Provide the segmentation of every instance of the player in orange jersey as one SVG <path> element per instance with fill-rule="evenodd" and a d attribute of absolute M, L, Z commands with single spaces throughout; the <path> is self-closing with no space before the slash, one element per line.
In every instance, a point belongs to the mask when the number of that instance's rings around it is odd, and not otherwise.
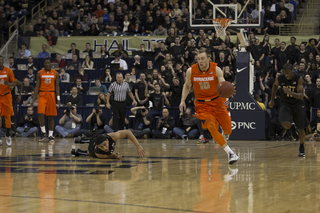
<path fill-rule="evenodd" d="M 54 142 L 53 134 L 54 126 L 54 120 L 53 116 L 57 116 L 56 101 L 55 95 L 57 95 L 58 109 L 60 106 L 60 99 L 59 78 L 59 74 L 55 70 L 51 69 L 51 62 L 49 58 L 45 58 L 44 61 L 44 69 L 40 70 L 37 74 L 37 81 L 35 89 L 32 103 L 30 107 L 32 107 L 39 92 L 38 103 L 38 108 L 39 120 L 41 131 L 40 137 L 39 141 L 43 141 L 46 136 L 46 133 L 44 121 L 44 115 L 48 116 L 49 122 L 49 142 Z"/>
<path fill-rule="evenodd" d="M 205 48 L 201 48 L 198 53 L 198 63 L 193 65 L 187 70 L 186 77 L 186 81 L 184 85 L 180 104 L 179 108 L 182 113 L 186 108 L 185 100 L 189 92 L 192 82 L 193 84 L 195 99 L 195 107 L 196 115 L 202 122 L 202 126 L 204 130 L 208 129 L 210 132 L 213 138 L 225 151 L 228 155 L 229 159 L 229 164 L 235 163 L 239 158 L 230 148 L 222 135 L 218 130 L 220 125 L 225 134 L 230 135 L 232 131 L 230 114 L 227 110 L 226 99 L 218 96 L 217 91 L 217 87 L 219 83 L 225 81 L 222 70 L 218 67 L 216 63 L 210 62 L 210 54 L 209 50 Z"/>
<path fill-rule="evenodd" d="M 10 134 L 11 124 L 11 116 L 14 115 L 13 110 L 12 101 L 11 88 L 9 87 L 15 87 L 18 81 L 15 78 L 13 72 L 10 68 L 3 66 L 4 62 L 2 57 L 0 57 L 0 106 L 1 112 L 0 116 L 4 116 L 5 118 L 5 123 L 7 131 L 6 132 L 6 143 L 8 146 L 12 146 L 12 142 Z M 2 140 L 0 144 L 1 146 L 2 144 Z"/>

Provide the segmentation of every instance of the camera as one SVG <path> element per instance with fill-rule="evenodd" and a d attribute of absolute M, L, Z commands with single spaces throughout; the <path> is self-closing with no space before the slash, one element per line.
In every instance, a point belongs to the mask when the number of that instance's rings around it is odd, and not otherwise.
<path fill-rule="evenodd" d="M 28 116 L 29 121 L 32 117 L 32 115 L 28 115 Z"/>
<path fill-rule="evenodd" d="M 187 114 L 185 113 L 184 112 L 181 116 L 181 118 L 187 118 Z"/>
<path fill-rule="evenodd" d="M 99 109 L 94 109 L 96 110 L 96 114 L 99 114 Z"/>
<path fill-rule="evenodd" d="M 67 104 L 67 108 L 65 114 L 69 116 L 70 114 L 70 110 L 73 110 L 74 108 L 71 104 Z"/>
<path fill-rule="evenodd" d="M 142 111 L 140 112 L 145 112 L 147 110 L 144 108 L 140 110 Z"/>

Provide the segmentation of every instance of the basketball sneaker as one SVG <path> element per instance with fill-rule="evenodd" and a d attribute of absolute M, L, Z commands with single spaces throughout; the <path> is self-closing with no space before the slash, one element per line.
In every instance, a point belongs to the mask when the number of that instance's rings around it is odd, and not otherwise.
<path fill-rule="evenodd" d="M 6 135 L 5 137 L 7 146 L 11 146 L 12 145 L 12 141 L 11 136 L 7 137 Z"/>
<path fill-rule="evenodd" d="M 79 156 L 79 153 L 77 151 L 79 150 L 75 150 L 73 147 L 71 150 L 71 154 L 75 156 Z"/>
<path fill-rule="evenodd" d="M 234 153 L 229 153 L 229 157 L 228 155 L 229 159 L 229 164 L 232 164 L 238 161 L 239 157 Z"/>
<path fill-rule="evenodd" d="M 79 136 L 77 137 L 74 138 L 74 143 L 81 143 L 81 136 Z"/>
<path fill-rule="evenodd" d="M 305 157 L 305 149 L 304 144 L 300 144 L 298 157 Z"/>
<path fill-rule="evenodd" d="M 47 138 L 47 133 L 45 133 L 41 132 L 40 134 L 39 141 L 43 141 L 45 138 L 46 136 Z"/>
<path fill-rule="evenodd" d="M 229 135 L 225 134 L 222 130 L 222 134 L 226 142 L 228 142 L 229 138 Z"/>
<path fill-rule="evenodd" d="M 315 138 L 320 138 L 320 130 L 315 130 L 314 135 Z"/>
<path fill-rule="evenodd" d="M 52 136 L 51 135 L 48 139 L 49 142 L 54 142 L 54 137 Z"/>
<path fill-rule="evenodd" d="M 198 140 L 197 144 L 205 144 L 209 143 L 209 139 L 207 139 L 203 137 L 201 140 Z"/>

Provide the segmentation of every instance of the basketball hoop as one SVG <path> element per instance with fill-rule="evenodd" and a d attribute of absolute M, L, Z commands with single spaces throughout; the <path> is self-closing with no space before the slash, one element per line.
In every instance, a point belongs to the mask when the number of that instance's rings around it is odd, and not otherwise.
<path fill-rule="evenodd" d="M 212 19 L 213 23 L 214 23 L 214 27 L 216 31 L 217 37 L 227 36 L 226 35 L 226 29 L 229 25 L 231 23 L 232 19 L 226 18 L 215 18 L 217 19 Z"/>

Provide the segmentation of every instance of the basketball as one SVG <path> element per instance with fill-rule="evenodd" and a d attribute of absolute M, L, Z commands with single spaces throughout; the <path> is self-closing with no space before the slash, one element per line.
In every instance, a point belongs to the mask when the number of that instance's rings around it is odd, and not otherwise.
<path fill-rule="evenodd" d="M 234 88 L 233 84 L 227 81 L 222 81 L 224 82 L 219 83 L 217 87 L 217 92 L 219 96 L 223 98 L 227 98 L 231 97 L 234 93 Z"/>

